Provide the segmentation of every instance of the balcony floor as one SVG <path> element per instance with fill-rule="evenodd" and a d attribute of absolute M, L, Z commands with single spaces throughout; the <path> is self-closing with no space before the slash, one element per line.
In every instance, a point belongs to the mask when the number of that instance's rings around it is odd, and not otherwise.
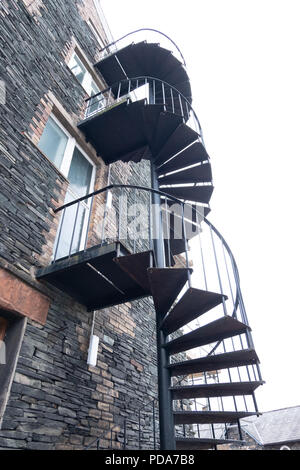
<path fill-rule="evenodd" d="M 87 307 L 89 311 L 103 308 L 127 302 L 150 295 L 150 293 L 144 289 L 123 271 L 114 260 L 117 256 L 121 256 L 130 254 L 128 250 L 119 242 L 109 244 L 96 246 L 83 251 L 78 252 L 68 257 L 57 260 L 50 265 L 39 270 L 37 274 L 37 279 L 47 282 L 62 291 L 68 294 L 73 298 Z"/>

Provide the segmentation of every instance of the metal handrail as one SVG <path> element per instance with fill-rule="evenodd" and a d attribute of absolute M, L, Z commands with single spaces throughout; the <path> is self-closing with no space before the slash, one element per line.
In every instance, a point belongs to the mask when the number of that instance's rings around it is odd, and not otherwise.
<path fill-rule="evenodd" d="M 143 31 L 149 31 L 157 33 L 161 35 L 171 42 L 179 53 L 181 57 L 183 65 L 186 66 L 186 63 L 183 55 L 180 49 L 173 39 L 172 40 L 169 36 L 162 32 L 156 29 L 152 28 L 140 28 L 125 35 L 109 44 L 100 50 L 100 52 L 102 52 L 129 36 L 137 33 Z"/>
<path fill-rule="evenodd" d="M 204 146 L 203 138 L 203 134 L 201 126 L 200 121 L 190 101 L 175 87 L 171 85 L 167 82 L 158 78 L 150 76 L 138 76 L 136 77 L 126 78 L 116 82 L 110 86 L 103 90 L 97 93 L 92 96 L 85 99 L 86 105 L 86 111 L 88 111 L 89 102 L 93 103 L 96 97 L 102 96 L 107 99 L 104 95 L 108 93 L 112 93 L 112 90 L 121 89 L 122 84 L 128 84 L 127 89 L 131 92 L 135 90 L 137 86 L 131 89 L 131 85 L 135 82 L 140 86 L 147 84 L 155 83 L 159 83 L 162 87 L 168 87 L 172 92 L 171 98 L 173 100 L 175 92 L 179 97 L 179 99 L 184 101 L 185 105 L 185 110 L 188 106 L 188 115 L 186 120 L 188 120 L 188 117 L 191 111 L 196 122 L 197 131 L 201 138 L 203 144 Z M 113 104 L 112 102 L 108 102 L 108 104 L 99 110 L 102 112 Z M 181 116 L 185 117 L 185 112 L 182 104 L 180 100 Z M 86 115 L 86 118 L 91 117 L 99 111 L 94 112 Z M 120 97 L 118 93 L 115 103 Z M 161 104 L 166 104 L 165 97 L 164 98 L 164 102 Z M 121 96 L 127 96 L 125 94 Z M 172 108 L 174 109 L 174 103 Z M 154 102 L 153 104 L 158 104 Z"/>
<path fill-rule="evenodd" d="M 54 212 L 57 213 L 88 199 L 94 199 L 95 196 L 111 190 L 120 189 L 131 189 L 145 191 L 153 194 L 157 194 L 178 204 L 183 208 L 182 217 L 184 222 L 184 208 L 189 207 L 199 215 L 199 220 L 204 222 L 211 228 L 221 241 L 227 251 L 232 264 L 232 269 L 234 274 L 236 285 L 236 289 L 234 307 L 232 314 L 233 317 L 239 305 L 245 306 L 241 302 L 241 292 L 239 286 L 239 275 L 236 262 L 227 242 L 221 234 L 210 221 L 203 217 L 199 210 L 187 203 L 173 196 L 168 195 L 166 192 L 147 187 L 136 185 L 112 184 L 69 202 L 55 209 Z M 193 224 L 200 229 L 200 223 L 202 222 L 197 223 L 193 220 Z M 241 313 L 245 313 L 244 308 Z M 246 316 L 243 318 L 248 321 Z"/>

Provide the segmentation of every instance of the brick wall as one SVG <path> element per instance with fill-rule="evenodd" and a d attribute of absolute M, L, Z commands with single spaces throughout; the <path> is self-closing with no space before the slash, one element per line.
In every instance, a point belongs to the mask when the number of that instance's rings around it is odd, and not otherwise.
<path fill-rule="evenodd" d="M 119 447 L 125 417 L 136 420 L 138 408 L 156 396 L 156 357 L 154 312 L 150 298 L 95 312 L 95 332 L 100 338 L 98 361 L 96 368 L 88 367 L 86 363 L 92 316 L 85 308 L 57 290 L 35 280 L 35 270 L 50 263 L 59 217 L 52 211 L 63 203 L 68 181 L 38 149 L 37 144 L 50 112 L 59 112 L 64 124 L 72 126 L 77 138 L 97 164 L 96 189 L 107 184 L 107 169 L 76 129 L 77 120 L 82 116 L 85 92 L 65 63 L 75 46 L 80 48 L 92 65 L 99 55 L 99 46 L 86 21 L 92 13 L 92 2 L 40 0 L 34 2 L 11 0 L 3 0 L 0 7 L 0 43 L 1 47 L 0 78 L 6 83 L 6 106 L 0 105 L 1 128 L 0 133 L 0 266 L 50 299 L 49 313 L 44 326 L 29 318 L 0 434 L 0 448 L 57 449 L 80 449 L 102 434 L 101 447 L 109 447 L 112 428 L 113 446 Z M 146 185 L 149 169 L 146 162 L 136 165 L 113 165 L 112 180 Z M 144 430 L 142 438 L 145 446 L 151 447 L 151 424 L 150 411 L 142 415 Z M 129 421 L 128 439 L 131 446 L 137 446 L 137 424 Z"/>

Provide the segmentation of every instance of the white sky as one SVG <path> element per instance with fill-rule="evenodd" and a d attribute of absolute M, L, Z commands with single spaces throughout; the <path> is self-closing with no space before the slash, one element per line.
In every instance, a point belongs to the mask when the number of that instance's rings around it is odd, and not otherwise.
<path fill-rule="evenodd" d="M 299 287 L 300 256 L 299 252 L 300 226 L 298 219 L 300 154 L 299 126 L 300 122 L 300 31 L 299 22 L 300 0 L 149 0 L 101 0 L 103 9 L 115 39 L 133 30 L 143 27 L 156 28 L 169 35 L 179 46 L 185 57 L 193 94 L 193 105 L 202 125 L 206 147 L 211 159 L 215 188 L 211 201 L 212 211 L 209 218 L 221 232 L 231 247 L 239 267 L 243 295 L 257 350 L 260 357 L 263 376 L 267 383 L 257 393 L 259 408 L 264 411 L 300 404 L 299 354 L 300 350 Z"/>

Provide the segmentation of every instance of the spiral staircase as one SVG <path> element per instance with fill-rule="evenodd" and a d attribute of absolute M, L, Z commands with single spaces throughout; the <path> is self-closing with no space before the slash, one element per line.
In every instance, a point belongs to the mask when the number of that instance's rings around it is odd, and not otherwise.
<path fill-rule="evenodd" d="M 113 269 L 112 265 L 118 268 L 118 282 L 125 297 L 116 293 L 105 300 L 98 298 L 86 302 L 83 291 L 78 298 L 90 309 L 99 308 L 148 295 L 153 297 L 157 320 L 158 372 L 160 412 L 161 449 L 210 449 L 228 443 L 242 443 L 242 436 L 239 420 L 258 413 L 254 392 L 257 387 L 263 383 L 259 371 L 259 361 L 253 346 L 250 328 L 245 315 L 238 319 L 235 310 L 229 315 L 226 309 L 227 293 L 191 287 L 192 269 L 188 263 L 183 267 L 176 266 L 176 255 L 187 254 L 187 239 L 186 235 L 176 236 L 175 217 L 170 218 L 169 227 L 171 235 L 166 239 L 162 220 L 160 239 L 153 242 L 149 250 L 137 253 L 114 251 L 109 254 L 111 264 L 105 274 L 108 278 Z M 184 229 L 195 223 L 194 214 L 201 214 L 203 219 L 210 211 L 209 203 L 213 190 L 211 164 L 204 145 L 200 123 L 191 105 L 192 100 L 190 82 L 184 65 L 172 52 L 157 44 L 144 41 L 130 44 L 107 54 L 95 66 L 107 84 L 107 88 L 87 102 L 86 117 L 77 125 L 107 165 L 117 161 L 138 162 L 143 159 L 151 160 L 153 199 L 164 205 L 162 213 L 168 214 L 170 203 L 175 201 L 192 207 L 191 217 L 183 220 Z M 231 397 L 236 405 L 236 397 L 248 395 L 253 398 L 255 407 L 253 411 L 234 409 L 212 409 L 209 399 Z M 75 295 L 84 287 L 78 285 L 72 288 L 55 272 L 43 269 L 37 276 Z M 190 331 L 186 329 L 187 325 L 218 307 L 223 307 L 224 315 Z M 225 341 L 242 335 L 246 338 L 239 349 L 218 353 L 218 345 Z M 256 367 L 256 374 L 248 376 L 248 380 L 232 381 L 230 370 L 241 367 Z M 230 380 L 222 383 L 210 382 L 207 378 L 210 371 L 221 371 L 227 369 Z M 207 399 L 208 408 L 199 410 L 182 404 L 198 398 Z M 240 441 L 229 440 L 226 431 L 231 424 L 236 422 L 240 432 Z M 185 353 L 195 348 L 211 347 L 210 352 L 200 357 L 188 357 Z M 209 426 L 213 434 L 195 437 L 191 430 L 204 425 Z M 202 383 L 192 383 L 188 380 L 195 374 L 203 379 Z M 221 434 L 216 432 L 214 426 L 223 423 L 225 431 Z M 103 264 L 98 266 L 90 262 L 103 273 Z M 86 289 L 90 288 L 92 280 L 88 279 Z"/>

